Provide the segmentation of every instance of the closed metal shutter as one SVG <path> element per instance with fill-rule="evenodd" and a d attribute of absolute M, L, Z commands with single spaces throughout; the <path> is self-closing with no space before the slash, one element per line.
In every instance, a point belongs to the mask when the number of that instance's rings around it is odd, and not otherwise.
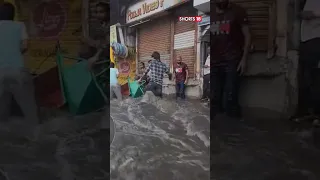
<path fill-rule="evenodd" d="M 250 28 L 252 32 L 252 42 L 255 49 L 255 50 L 260 51 L 267 51 L 267 50 L 272 48 L 275 34 L 275 23 L 274 16 L 276 12 L 275 11 L 275 1 L 271 0 L 233 0 L 231 1 L 235 3 L 246 9 L 248 16 Z"/>
<path fill-rule="evenodd" d="M 177 17 L 175 21 L 174 28 L 174 62 L 175 64 L 177 58 L 181 56 L 184 63 L 186 63 L 189 69 L 189 75 L 190 77 L 194 77 L 195 73 L 196 53 L 195 47 L 197 23 L 193 22 L 179 22 Z M 196 10 L 192 9 L 190 9 L 190 6 L 186 5 L 179 8 L 177 8 L 179 12 L 179 15 L 186 16 L 196 16 Z"/>
<path fill-rule="evenodd" d="M 161 61 L 167 64 L 168 67 L 170 67 L 171 53 L 171 28 L 170 17 L 168 16 L 164 16 L 162 17 L 157 19 L 150 22 L 146 22 L 146 23 L 141 25 L 138 29 L 138 61 L 140 62 L 144 62 L 147 66 L 147 61 L 151 59 L 151 55 L 154 51 L 158 51 L 160 53 L 161 57 Z"/>

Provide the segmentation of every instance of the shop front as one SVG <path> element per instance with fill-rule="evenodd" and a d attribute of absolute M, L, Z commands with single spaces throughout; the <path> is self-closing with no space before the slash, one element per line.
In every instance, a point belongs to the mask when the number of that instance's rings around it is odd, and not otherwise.
<path fill-rule="evenodd" d="M 199 97 L 198 91 L 194 91 L 194 86 L 197 86 L 196 78 L 196 69 L 197 65 L 196 56 L 197 48 L 196 50 L 197 25 L 195 22 L 179 22 L 179 16 L 196 16 L 197 12 L 192 5 L 192 1 L 187 1 L 175 0 L 177 1 L 161 0 L 157 1 L 151 0 L 145 0 L 147 1 L 142 1 L 129 7 L 127 11 L 127 24 L 131 29 L 135 29 L 137 57 L 136 59 L 138 64 L 143 64 L 147 66 L 153 52 L 154 51 L 158 51 L 161 56 L 161 60 L 169 67 L 171 72 L 173 72 L 173 67 L 176 59 L 180 57 L 184 60 L 182 61 L 187 64 L 189 69 L 189 81 L 188 86 L 193 88 L 187 88 L 187 95 Z M 164 89 L 164 93 L 170 94 L 175 92 L 175 83 L 165 78 Z M 139 65 L 136 67 L 139 74 L 144 73 L 139 70 Z"/>
<path fill-rule="evenodd" d="M 197 78 L 199 79 L 200 85 L 201 93 L 203 93 L 203 86 L 204 80 L 203 82 L 204 70 L 204 65 L 210 52 L 208 52 L 208 48 L 210 45 L 210 30 L 209 32 L 210 24 L 210 14 L 209 16 L 210 10 L 210 0 L 193 0 L 193 5 L 198 11 L 198 16 L 202 16 L 202 21 L 198 23 L 197 52 L 198 50 L 197 58 L 199 66 L 197 68 Z"/>

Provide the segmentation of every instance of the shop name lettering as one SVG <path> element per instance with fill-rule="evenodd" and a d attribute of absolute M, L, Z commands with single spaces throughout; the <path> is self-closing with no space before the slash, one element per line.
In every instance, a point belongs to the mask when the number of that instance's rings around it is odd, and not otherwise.
<path fill-rule="evenodd" d="M 33 57 L 42 57 L 44 58 L 49 57 L 55 57 L 56 55 L 56 49 L 54 48 L 46 48 L 42 49 L 38 48 L 40 49 L 34 49 L 30 50 L 29 54 Z M 68 50 L 67 49 L 63 49 L 62 47 L 61 52 L 64 54 L 68 54 Z"/>
<path fill-rule="evenodd" d="M 45 10 L 43 16 L 44 18 L 40 26 L 43 26 L 43 29 L 46 30 L 51 30 L 57 28 L 59 24 L 61 19 L 60 16 L 61 15 L 51 15 L 46 11 Z"/>
<path fill-rule="evenodd" d="M 141 5 L 143 6 L 138 9 L 133 11 L 128 11 L 128 19 L 131 20 L 144 14 L 150 13 L 151 12 L 159 8 L 159 7 L 162 8 L 163 6 L 164 0 L 157 0 L 151 3 L 145 3 Z"/>

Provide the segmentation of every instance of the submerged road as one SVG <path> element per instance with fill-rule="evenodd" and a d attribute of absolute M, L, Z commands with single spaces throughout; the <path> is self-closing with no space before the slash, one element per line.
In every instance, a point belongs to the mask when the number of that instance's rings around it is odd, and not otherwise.
<path fill-rule="evenodd" d="M 160 100 L 153 97 L 145 98 L 141 99 L 128 99 L 123 102 L 112 101 L 111 104 L 110 114 L 115 123 L 115 136 L 110 148 L 110 153 L 111 179 L 114 180 L 175 180 L 208 180 L 210 177 L 210 137 L 209 126 L 210 124 L 209 109 L 197 101 L 177 101 L 165 99 Z"/>
<path fill-rule="evenodd" d="M 9 119 L 10 121 L 0 123 L 0 180 L 33 180 L 37 179 L 56 180 L 82 180 L 105 179 L 109 179 L 109 146 L 108 142 L 109 137 L 108 132 L 101 133 L 99 130 L 100 121 L 105 112 L 92 113 L 80 116 L 73 116 L 67 113 L 59 111 L 48 110 L 46 114 L 47 120 L 38 126 L 40 135 L 38 140 L 32 140 L 30 130 L 28 130 L 28 122 L 24 122 L 22 118 L 18 117 Z"/>
<path fill-rule="evenodd" d="M 221 114 L 212 121 L 211 138 L 210 140 L 210 126 L 209 109 L 197 101 L 173 101 L 169 99 L 158 100 L 151 96 L 141 99 L 127 99 L 122 102 L 112 101 L 110 111 L 111 116 L 115 123 L 115 132 L 109 155 L 108 135 L 94 132 L 100 124 L 100 119 L 107 113 L 101 112 L 74 117 L 64 113 L 48 111 L 48 120 L 41 125 L 41 138 L 37 141 L 28 140 L 25 123 L 18 119 L 0 123 L 0 180 L 32 180 L 36 179 L 57 180 L 81 180 L 104 179 L 118 180 L 210 180 L 210 166 L 211 168 L 211 179 L 218 180 L 320 180 L 320 150 L 314 146 L 314 140 L 312 134 L 316 129 L 308 124 L 303 127 L 299 126 L 294 132 L 286 123 L 283 127 L 279 125 L 259 126 L 257 121 L 240 120 L 227 118 Z M 110 169 L 107 168 L 110 162 Z"/>
<path fill-rule="evenodd" d="M 211 152 L 211 178 L 215 180 L 305 180 L 320 180 L 320 149 L 315 148 L 313 132 L 319 130 L 312 127 L 311 123 L 307 123 L 302 126 L 301 125 L 293 126 L 289 123 L 284 123 L 282 127 L 280 123 L 272 126 L 272 122 L 268 122 L 271 126 L 259 125 L 259 123 L 246 120 L 241 121 L 228 118 L 223 115 L 219 115 L 215 118 L 211 134 L 212 139 Z"/>

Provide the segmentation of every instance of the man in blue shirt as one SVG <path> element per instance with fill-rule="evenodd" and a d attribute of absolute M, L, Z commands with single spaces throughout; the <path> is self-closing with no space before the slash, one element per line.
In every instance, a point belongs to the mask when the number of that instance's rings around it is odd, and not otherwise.
<path fill-rule="evenodd" d="M 118 83 L 118 77 L 119 73 L 117 68 L 114 67 L 114 63 L 111 62 L 110 65 L 110 99 L 112 99 L 114 94 L 116 96 L 118 100 L 122 100 L 121 88 L 119 84 Z"/>

